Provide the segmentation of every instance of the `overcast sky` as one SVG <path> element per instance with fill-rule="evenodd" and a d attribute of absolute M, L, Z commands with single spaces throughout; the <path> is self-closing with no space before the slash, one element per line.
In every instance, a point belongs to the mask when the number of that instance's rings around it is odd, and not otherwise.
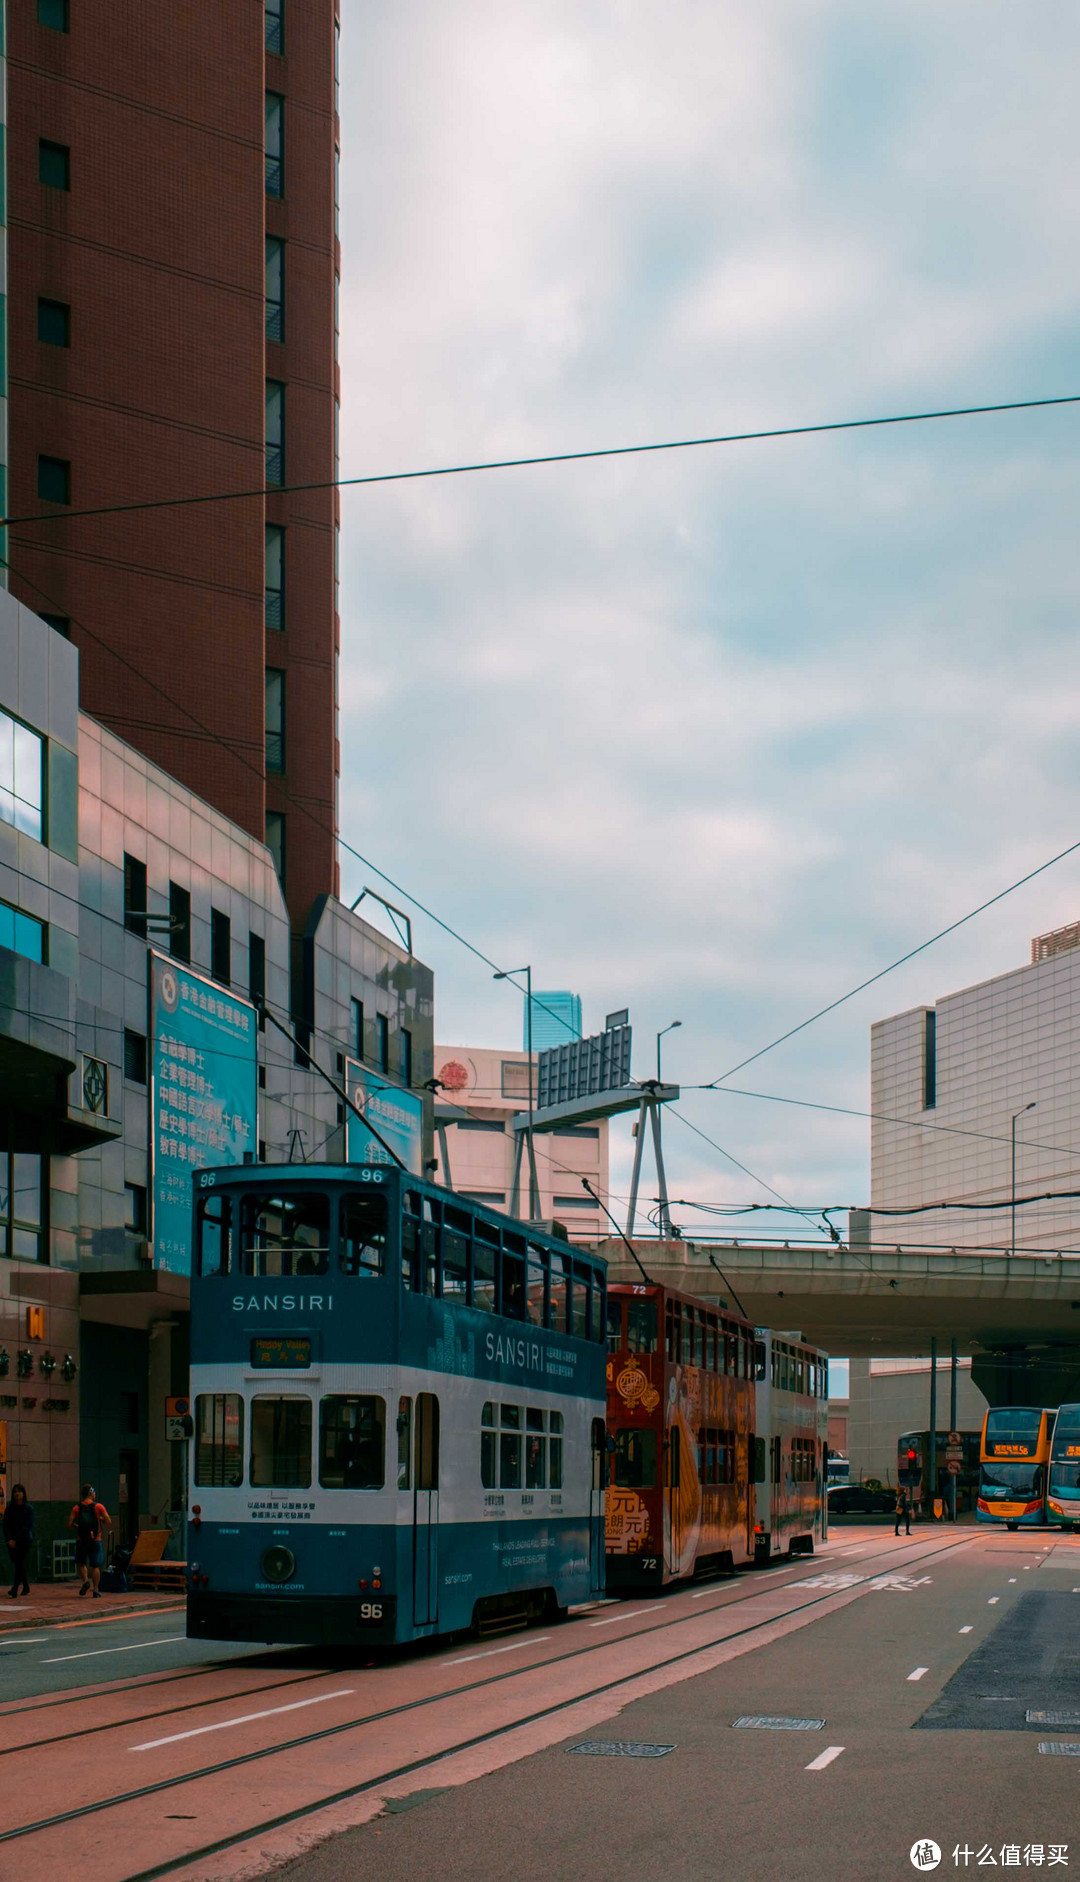
<path fill-rule="evenodd" d="M 711 1078 L 1077 837 L 1079 407 L 878 431 L 744 445 L 342 493 L 342 830 L 368 857 L 504 965 L 532 962 L 536 984 L 581 992 L 587 1031 L 625 1004 L 636 1027 L 635 1073 L 648 1076 L 655 1029 L 678 1017 L 664 1070 L 687 1085 Z M 344 10 L 342 77 L 342 475 L 1078 392 L 1080 15 L 1073 0 L 893 0 L 548 0 L 351 0 Z M 1032 934 L 1080 916 L 1080 864 L 1073 859 L 734 1080 L 752 1089 L 865 1109 L 870 1021 L 1024 962 Z M 790 1200 L 813 1205 L 867 1198 L 868 1126 L 860 1120 L 701 1092 L 685 1096 L 684 1114 Z M 520 1002 L 431 923 L 416 919 L 415 948 L 436 969 L 439 1042 L 518 1046 Z M 769 1196 L 673 1119 L 665 1134 L 672 1194 L 720 1203 Z M 626 1192 L 628 1124 L 614 1125 L 612 1189 Z M 349 897 L 372 876 L 344 858 Z"/>

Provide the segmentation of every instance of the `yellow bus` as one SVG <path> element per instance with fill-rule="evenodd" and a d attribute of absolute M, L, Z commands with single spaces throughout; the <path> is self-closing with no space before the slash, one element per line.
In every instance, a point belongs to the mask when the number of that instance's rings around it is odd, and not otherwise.
<path fill-rule="evenodd" d="M 1050 1524 L 1072 1529 L 1080 1526 L 1080 1402 L 1061 1405 L 1057 1415 L 1051 1449 L 1048 1496 L 1048 1517 Z"/>
<path fill-rule="evenodd" d="M 1005 1526 L 1010 1530 L 1047 1524 L 1047 1477 L 1055 1418 L 1054 1409 L 1013 1406 L 988 1409 L 983 1426 L 977 1506 L 977 1521 Z"/>

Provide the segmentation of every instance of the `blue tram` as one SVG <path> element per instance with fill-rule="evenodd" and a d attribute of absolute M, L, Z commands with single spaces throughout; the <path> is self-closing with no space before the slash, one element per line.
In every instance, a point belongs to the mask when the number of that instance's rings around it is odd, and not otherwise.
<path fill-rule="evenodd" d="M 604 1573 L 605 1264 L 558 1239 L 388 1166 L 235 1166 L 196 1173 L 192 1313 L 188 1637 L 369 1648 L 508 1621 L 554 1618 L 602 1589 Z"/>

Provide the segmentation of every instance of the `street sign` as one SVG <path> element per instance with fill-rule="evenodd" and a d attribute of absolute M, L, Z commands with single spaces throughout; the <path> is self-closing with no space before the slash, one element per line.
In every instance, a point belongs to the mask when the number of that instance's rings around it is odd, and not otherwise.
<path fill-rule="evenodd" d="M 947 1438 L 947 1442 L 949 1446 L 958 1446 L 962 1447 L 962 1434 L 957 1431 L 949 1431 Z"/>
<path fill-rule="evenodd" d="M 960 1474 L 962 1467 L 961 1463 L 956 1461 L 947 1461 L 945 1465 L 945 1469 L 948 1474 L 955 1475 Z"/>
<path fill-rule="evenodd" d="M 185 1396 L 174 1396 L 165 1398 L 166 1441 L 183 1441 L 193 1435 L 193 1423 L 190 1413 L 190 1399 Z"/>

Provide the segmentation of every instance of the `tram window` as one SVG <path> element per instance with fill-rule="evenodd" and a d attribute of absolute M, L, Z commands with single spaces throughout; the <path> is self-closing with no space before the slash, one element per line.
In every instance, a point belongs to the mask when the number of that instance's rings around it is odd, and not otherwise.
<path fill-rule="evenodd" d="M 717 1475 L 715 1481 L 723 1485 L 732 1484 L 736 1481 L 736 1434 L 729 1430 L 721 1430 L 715 1433 L 717 1449 Z"/>
<path fill-rule="evenodd" d="M 431 1491 L 438 1489 L 439 1479 L 440 1421 L 438 1398 L 432 1393 L 418 1393 L 416 1404 L 415 1473 L 416 1488 L 420 1491 Z"/>
<path fill-rule="evenodd" d="M 423 1219 L 421 1237 L 421 1260 L 420 1279 L 421 1291 L 433 1297 L 439 1293 L 438 1259 L 441 1206 L 428 1198 L 423 1198 Z"/>
<path fill-rule="evenodd" d="M 482 1414 L 481 1445 L 481 1476 L 482 1486 L 486 1489 L 494 1489 L 497 1484 L 497 1439 L 495 1405 L 489 1401 L 484 1404 Z"/>
<path fill-rule="evenodd" d="M 565 1334 L 570 1331 L 569 1318 L 570 1288 L 570 1263 L 568 1258 L 556 1253 L 551 1258 L 549 1310 L 550 1315 L 549 1324 L 554 1331 Z"/>
<path fill-rule="evenodd" d="M 401 1220 L 401 1266 L 402 1286 L 409 1291 L 420 1291 L 420 1264 L 421 1230 L 420 1216 L 421 1200 L 418 1193 L 406 1192 Z"/>
<path fill-rule="evenodd" d="M 502 1405 L 500 1409 L 500 1488 L 521 1488 L 522 1468 L 521 1407 Z"/>
<path fill-rule="evenodd" d="M 485 1224 L 477 1224 L 477 1238 L 473 1244 L 473 1270 L 472 1303 L 474 1307 L 491 1312 L 495 1311 L 495 1281 L 498 1250 L 484 1239 L 479 1239 L 484 1233 Z"/>
<path fill-rule="evenodd" d="M 590 1292 L 589 1339 L 600 1344 L 603 1340 L 606 1311 L 606 1278 L 597 1270 L 590 1270 Z"/>
<path fill-rule="evenodd" d="M 500 1310 L 504 1316 L 521 1320 L 525 1318 L 525 1270 L 524 1249 L 520 1254 L 515 1246 L 504 1247 L 502 1258 L 502 1280 Z"/>
<path fill-rule="evenodd" d="M 442 1236 L 442 1298 L 462 1303 L 467 1300 L 468 1290 L 469 1218 L 464 1212 L 446 1206 L 444 1213 Z"/>
<path fill-rule="evenodd" d="M 254 1398 L 251 1404 L 251 1438 L 250 1481 L 251 1487 L 309 1487 L 311 1481 L 312 1403 L 308 1398 L 266 1395 Z"/>
<path fill-rule="evenodd" d="M 608 1297 L 607 1304 L 607 1348 L 610 1353 L 617 1353 L 623 1348 L 623 1299 Z"/>
<path fill-rule="evenodd" d="M 232 1267 L 232 1203 L 228 1195 L 219 1192 L 199 1198 L 198 1221 L 199 1272 L 202 1276 L 230 1274 Z"/>
<path fill-rule="evenodd" d="M 557 1411 L 552 1411 L 549 1416 L 549 1488 L 553 1490 L 561 1490 L 563 1483 L 562 1465 L 563 1445 L 563 1414 Z"/>
<path fill-rule="evenodd" d="M 690 1363 L 693 1309 L 682 1306 L 680 1333 L 680 1351 L 679 1356 L 682 1364 L 686 1365 Z"/>
<path fill-rule="evenodd" d="M 748 1440 L 750 1471 L 750 1481 L 756 1484 L 761 1484 L 767 1482 L 767 1448 L 765 1439 L 752 1434 Z"/>
<path fill-rule="evenodd" d="M 717 1342 L 718 1338 L 718 1325 L 716 1315 L 712 1313 L 706 1313 L 706 1326 L 705 1365 L 710 1371 L 715 1372 L 719 1371 Z"/>
<path fill-rule="evenodd" d="M 545 1415 L 542 1410 L 526 1409 L 525 1466 L 525 1486 L 527 1490 L 543 1489 L 546 1484 L 546 1458 Z"/>
<path fill-rule="evenodd" d="M 678 1303 L 668 1301 L 666 1308 L 666 1347 L 668 1360 L 673 1363 L 678 1361 L 679 1353 L 679 1318 Z"/>
<path fill-rule="evenodd" d="M 201 1486 L 239 1486 L 243 1480 L 243 1400 L 236 1392 L 199 1395 L 196 1400 L 194 1482 Z"/>
<path fill-rule="evenodd" d="M 656 1481 L 656 1432 L 652 1427 L 618 1429 L 614 1435 L 613 1473 L 612 1481 L 618 1488 L 654 1488 Z"/>
<path fill-rule="evenodd" d="M 545 1306 L 547 1259 L 545 1251 L 531 1243 L 528 1248 L 526 1296 L 527 1318 L 531 1324 L 542 1327 L 545 1323 Z"/>
<path fill-rule="evenodd" d="M 651 1354 L 656 1352 L 658 1335 L 657 1317 L 657 1304 L 655 1300 L 630 1297 L 627 1303 L 627 1350 L 636 1354 Z"/>
<path fill-rule="evenodd" d="M 571 1299 L 571 1325 L 570 1330 L 574 1336 L 586 1340 L 589 1336 L 589 1270 L 576 1263 L 573 1268 L 573 1287 Z"/>
<path fill-rule="evenodd" d="M 782 1438 L 778 1435 L 772 1439 L 772 1482 L 778 1484 L 781 1480 L 782 1454 Z"/>
<path fill-rule="evenodd" d="M 412 1398 L 403 1395 L 398 1401 L 398 1409 L 396 1425 L 398 1448 L 397 1475 L 397 1489 L 402 1490 L 409 1490 L 411 1482 L 410 1460 L 411 1456 Z"/>
<path fill-rule="evenodd" d="M 322 1487 L 338 1489 L 381 1489 L 385 1482 L 385 1401 L 380 1397 L 365 1395 L 331 1395 L 322 1400 L 320 1408 L 320 1436 L 319 1481 Z"/>
<path fill-rule="evenodd" d="M 606 1436 L 606 1426 L 603 1419 L 593 1419 L 591 1429 L 592 1481 L 592 1490 L 601 1491 L 605 1485 L 605 1470 L 607 1459 Z"/>
<path fill-rule="evenodd" d="M 764 1382 L 766 1378 L 767 1352 L 766 1343 L 762 1341 L 754 1341 L 754 1376 L 757 1382 Z"/>
<path fill-rule="evenodd" d="M 345 1194 L 341 1200 L 339 1220 L 339 1266 L 343 1274 L 354 1276 L 381 1275 L 385 1270 L 387 1231 L 387 1202 L 384 1194 L 376 1193 Z"/>
<path fill-rule="evenodd" d="M 262 1277 L 298 1277 L 319 1275 L 327 1272 L 329 1261 L 329 1198 L 325 1192 L 304 1190 L 273 1197 L 248 1195 L 243 1200 L 243 1253 L 245 1274 Z"/>
<path fill-rule="evenodd" d="M 705 1365 L 704 1341 L 705 1335 L 704 1315 L 700 1312 L 695 1312 L 692 1327 L 692 1348 L 693 1356 L 692 1363 L 700 1368 Z"/>

